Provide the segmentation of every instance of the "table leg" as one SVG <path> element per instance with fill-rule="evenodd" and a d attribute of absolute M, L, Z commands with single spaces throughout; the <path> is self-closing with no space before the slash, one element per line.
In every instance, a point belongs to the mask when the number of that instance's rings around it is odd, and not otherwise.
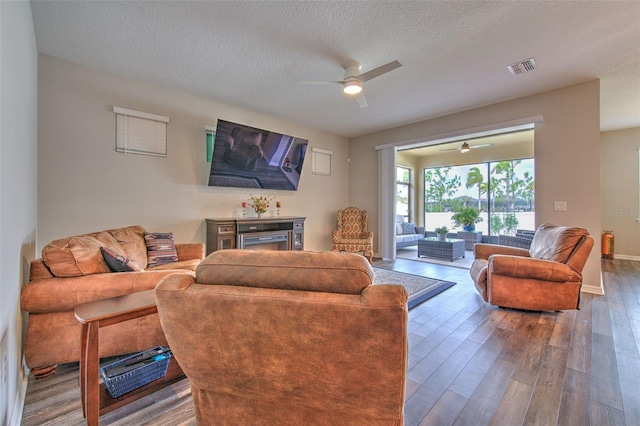
<path fill-rule="evenodd" d="M 88 339 L 88 328 L 87 324 L 83 324 L 82 329 L 80 361 L 79 368 L 80 366 L 80 375 L 79 379 L 81 391 L 81 396 L 83 415 L 85 418 L 87 417 L 86 408 L 85 391 L 86 385 L 85 381 L 87 376 L 86 371 L 86 347 Z"/>
<path fill-rule="evenodd" d="M 88 426 L 97 426 L 99 423 L 100 403 L 99 390 L 99 322 L 91 322 L 83 325 L 83 353 L 81 356 L 82 363 L 84 367 L 81 366 L 81 382 L 83 385 L 83 395 L 84 411 Z"/>

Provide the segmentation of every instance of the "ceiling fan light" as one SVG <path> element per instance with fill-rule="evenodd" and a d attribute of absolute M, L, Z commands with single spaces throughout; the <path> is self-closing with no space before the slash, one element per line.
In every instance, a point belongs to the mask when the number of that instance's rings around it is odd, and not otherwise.
<path fill-rule="evenodd" d="M 347 82 L 346 83 L 345 81 L 343 90 L 345 94 L 354 95 L 360 93 L 362 90 L 361 82 L 357 80 L 352 80 Z"/>
<path fill-rule="evenodd" d="M 469 152 L 470 148 L 468 144 L 469 143 L 464 142 L 461 147 L 460 151 L 461 153 L 465 153 Z"/>

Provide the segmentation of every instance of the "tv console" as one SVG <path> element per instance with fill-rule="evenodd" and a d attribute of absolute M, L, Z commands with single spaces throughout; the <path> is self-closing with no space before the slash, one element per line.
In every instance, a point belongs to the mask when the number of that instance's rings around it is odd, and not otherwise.
<path fill-rule="evenodd" d="M 225 249 L 282 250 L 304 250 L 304 225 L 305 217 L 272 217 L 268 218 L 252 218 L 242 219 L 228 218 L 206 219 L 207 227 L 206 250 L 207 255 L 215 251 Z"/>

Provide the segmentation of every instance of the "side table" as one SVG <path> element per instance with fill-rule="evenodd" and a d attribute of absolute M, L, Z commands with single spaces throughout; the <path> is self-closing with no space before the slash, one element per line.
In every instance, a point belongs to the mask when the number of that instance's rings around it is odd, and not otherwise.
<path fill-rule="evenodd" d="M 142 292 L 80 304 L 74 310 L 76 319 L 82 324 L 82 341 L 80 365 L 80 378 L 83 412 L 89 426 L 99 425 L 99 416 L 120 407 L 178 381 L 185 377 L 175 358 L 171 357 L 167 373 L 164 377 L 116 398 L 111 398 L 105 386 L 99 382 L 99 328 L 152 314 L 157 313 L 157 308 L 153 289 Z"/>

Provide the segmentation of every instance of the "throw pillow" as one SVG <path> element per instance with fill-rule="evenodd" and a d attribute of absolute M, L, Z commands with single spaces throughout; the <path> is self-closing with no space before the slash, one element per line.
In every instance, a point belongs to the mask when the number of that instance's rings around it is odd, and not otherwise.
<path fill-rule="evenodd" d="M 402 224 L 403 228 L 403 234 L 415 234 L 415 224 L 411 223 L 404 223 Z"/>
<path fill-rule="evenodd" d="M 168 233 L 145 233 L 144 237 L 147 248 L 148 267 L 151 267 L 163 264 L 175 262 L 179 259 L 178 258 L 172 231 Z"/>
<path fill-rule="evenodd" d="M 402 223 L 396 223 L 396 235 L 402 235 L 403 233 L 403 228 Z"/>
<path fill-rule="evenodd" d="M 100 250 L 104 259 L 111 269 L 116 272 L 135 272 L 143 270 L 139 265 L 108 247 L 101 247 Z"/>

